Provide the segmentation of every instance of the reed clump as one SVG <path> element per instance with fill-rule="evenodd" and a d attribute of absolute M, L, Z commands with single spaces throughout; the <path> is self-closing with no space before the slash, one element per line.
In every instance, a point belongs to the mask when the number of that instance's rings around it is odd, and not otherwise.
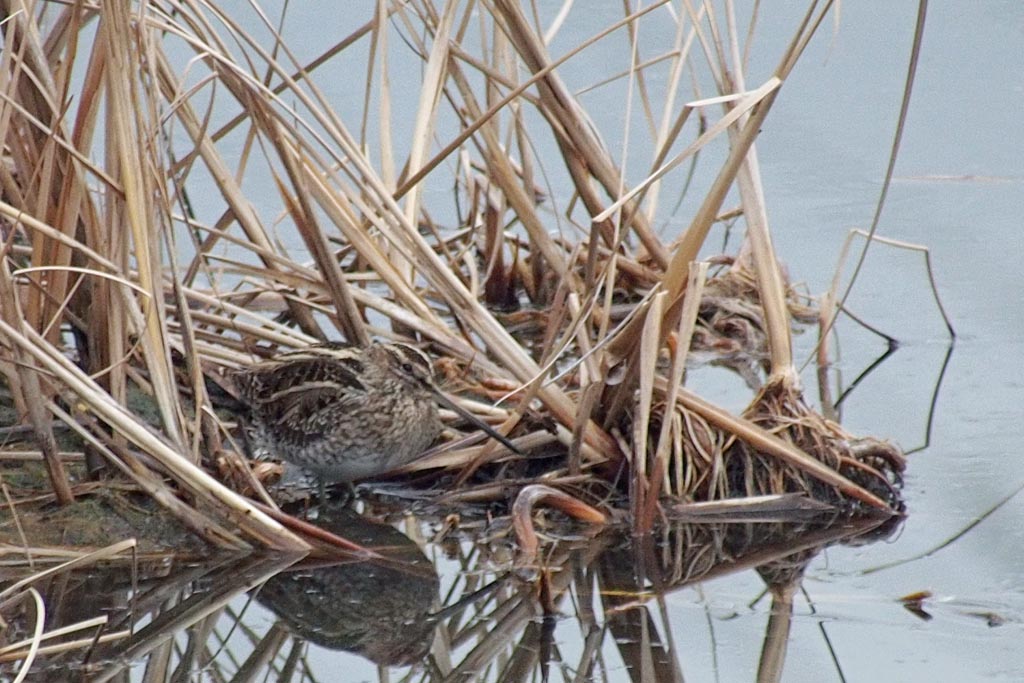
<path fill-rule="evenodd" d="M 228 415 L 219 410 L 215 386 L 222 369 L 321 340 L 399 339 L 428 349 L 468 408 L 514 438 L 526 459 L 489 444 L 451 446 L 414 466 L 439 499 L 509 502 L 526 485 L 542 483 L 596 504 L 627 510 L 637 531 L 650 530 L 663 496 L 710 499 L 792 490 L 892 512 L 897 508 L 896 456 L 862 459 L 856 448 L 819 454 L 850 438 L 804 407 L 792 365 L 791 319 L 808 313 L 785 283 L 771 244 L 753 144 L 781 86 L 832 6 L 811 4 L 770 76 L 752 87 L 744 83 L 744 35 L 729 4 L 702 3 L 680 15 L 657 1 L 552 54 L 559 22 L 545 28 L 518 3 L 378 3 L 360 26 L 327 41 L 312 58 L 263 14 L 231 16 L 217 2 L 151 2 L 86 4 L 1 2 L 0 113 L 3 251 L 0 266 L 0 369 L 59 503 L 72 501 L 82 482 L 69 476 L 54 430 L 74 432 L 91 478 L 104 471 L 126 478 L 203 538 L 221 547 L 306 549 L 307 541 L 238 491 L 251 483 Z M 633 54 L 619 80 L 623 110 L 642 110 L 650 151 L 647 170 L 637 179 L 611 151 L 597 128 L 578 94 L 561 75 L 586 49 L 626 35 Z M 687 389 L 683 373 L 692 348 L 743 361 L 748 381 L 767 370 L 765 391 L 745 416 L 731 414 Z M 748 235 L 735 267 L 709 281 L 706 241 L 715 224 L 742 216 Z M 659 228 L 660 207 L 696 172 L 712 179 L 681 232 Z M 342 85 L 357 114 L 342 115 L 320 72 L 350 58 L 364 68 Z M 653 62 L 645 61 L 638 29 L 669 19 L 676 27 Z M 681 95 L 691 68 L 709 76 L 718 93 Z M 645 73 L 658 63 L 669 86 L 655 98 L 644 85 Z M 152 422 L 128 409 L 128 396 L 137 390 L 149 398 Z M 395 89 L 391 77 L 417 73 L 415 89 Z M 796 420 L 800 430 L 780 436 L 775 427 Z M 735 194 L 739 210 L 722 209 Z"/>

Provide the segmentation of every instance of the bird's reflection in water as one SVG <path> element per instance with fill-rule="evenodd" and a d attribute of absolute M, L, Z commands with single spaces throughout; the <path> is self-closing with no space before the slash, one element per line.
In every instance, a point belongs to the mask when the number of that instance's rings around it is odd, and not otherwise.
<path fill-rule="evenodd" d="M 438 602 L 439 578 L 434 566 L 415 543 L 391 526 L 369 521 L 347 508 L 322 508 L 317 521 L 318 526 L 379 553 L 384 559 L 329 564 L 303 563 L 271 578 L 256 593 L 257 600 L 274 613 L 294 635 L 326 648 L 351 652 L 364 657 L 381 666 L 401 666 L 421 662 L 429 649 L 435 621 L 428 616 Z"/>

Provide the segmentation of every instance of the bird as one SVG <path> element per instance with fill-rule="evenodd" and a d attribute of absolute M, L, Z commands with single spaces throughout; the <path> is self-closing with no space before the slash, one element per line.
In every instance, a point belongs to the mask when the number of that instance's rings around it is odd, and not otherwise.
<path fill-rule="evenodd" d="M 273 613 L 292 635 L 328 649 L 353 652 L 381 666 L 408 666 L 423 661 L 433 641 L 432 637 L 447 608 L 434 613 L 439 601 L 440 581 L 437 568 L 416 543 L 393 526 L 361 515 L 350 507 L 332 504 L 319 510 L 317 525 L 338 536 L 352 540 L 378 554 L 378 559 L 354 562 L 349 558 L 334 562 L 318 556 L 306 564 L 296 564 L 270 578 L 253 593 L 256 599 Z"/>
<path fill-rule="evenodd" d="M 374 342 L 362 347 L 339 342 L 326 342 L 280 353 L 273 358 L 226 372 L 246 410 L 244 431 L 251 455 L 257 458 L 269 456 L 300 467 L 320 478 L 322 494 L 325 483 L 343 483 L 373 477 L 413 461 L 437 439 L 443 429 L 438 403 L 452 410 L 514 452 L 520 452 L 512 442 L 447 397 L 434 381 L 432 361 L 424 352 L 411 345 L 395 342 Z"/>

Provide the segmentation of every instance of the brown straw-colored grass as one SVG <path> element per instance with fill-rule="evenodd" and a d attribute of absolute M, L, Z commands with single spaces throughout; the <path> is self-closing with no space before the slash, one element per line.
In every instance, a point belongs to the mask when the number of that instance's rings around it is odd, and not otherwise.
<path fill-rule="evenodd" d="M 51 431 L 53 421 L 69 423 L 81 437 L 90 471 L 119 470 L 209 542 L 228 547 L 308 548 L 307 543 L 209 473 L 231 437 L 231 425 L 207 390 L 220 369 L 318 340 L 389 338 L 416 342 L 441 358 L 446 374 L 476 398 L 468 404 L 538 457 L 533 464 L 492 444 L 453 447 L 415 467 L 453 474 L 469 496 L 511 498 L 492 479 L 514 473 L 519 484 L 562 482 L 582 501 L 597 502 L 615 484 L 628 491 L 635 532 L 651 530 L 662 496 L 711 499 L 798 489 L 888 510 L 895 507 L 885 472 L 862 472 L 899 461 L 833 451 L 846 435 L 802 405 L 789 340 L 794 301 L 772 249 L 754 143 L 778 93 L 833 3 L 812 3 L 768 79 L 747 87 L 743 74 L 744 44 L 731 3 L 684 3 L 684 15 L 672 15 L 660 1 L 635 12 L 559 55 L 520 3 L 379 3 L 367 22 L 304 64 L 273 26 L 244 23 L 214 2 L 39 3 L 29 12 L 12 0 L 0 0 L 4 46 L 0 59 L 0 215 L 4 237 L 0 278 L 0 366 L 16 410 L 32 425 L 57 499 L 69 502 L 72 490 Z M 731 415 L 682 385 L 689 348 L 716 349 L 699 341 L 729 300 L 698 263 L 735 187 L 748 231 L 741 262 L 747 295 L 738 303 L 768 365 L 765 391 L 744 416 Z M 593 45 L 627 35 L 634 50 L 624 78 L 638 98 L 654 144 L 647 176 L 630 179 L 559 69 Z M 725 152 L 721 164 L 700 170 L 713 181 L 682 234 L 663 234 L 654 226 L 659 206 L 709 149 Z M 361 119 L 345 121 L 322 90 L 318 68 L 357 49 L 366 63 L 366 85 L 347 89 L 363 96 Z M 642 51 L 644 21 L 678 21 L 674 42 L 652 59 Z M 690 70 L 709 73 L 720 92 L 680 103 Z M 422 69 L 419 91 L 395 92 L 387 78 L 398 67 Z M 645 70 L 665 67 L 671 79 L 661 102 L 646 88 Z M 406 149 L 394 142 L 398 109 L 411 112 Z M 145 395 L 150 418 L 126 409 L 130 395 Z M 454 210 L 426 190 L 441 185 L 454 189 Z M 270 184 L 272 197 L 250 195 L 253 176 Z M 548 193 L 551 187 L 571 187 L 572 201 Z M 380 138 L 370 141 L 367 122 L 376 119 Z"/>

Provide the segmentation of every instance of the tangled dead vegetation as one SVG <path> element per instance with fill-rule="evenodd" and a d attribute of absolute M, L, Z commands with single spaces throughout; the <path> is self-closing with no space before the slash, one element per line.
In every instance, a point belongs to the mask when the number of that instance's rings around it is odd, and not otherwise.
<path fill-rule="evenodd" d="M 14 409 L 45 466 L 53 498 L 68 505 L 82 485 L 69 472 L 55 433 L 70 431 L 90 477 L 124 477 L 193 531 L 218 547 L 308 549 L 308 542 L 247 496 L 262 496 L 256 476 L 238 459 L 237 433 L 216 389 L 222 370 L 317 341 L 390 339 L 418 345 L 433 356 L 466 410 L 512 436 L 525 457 L 468 439 L 452 416 L 437 452 L 407 469 L 407 480 L 423 497 L 494 504 L 507 511 L 523 488 L 539 483 L 629 518 L 638 533 L 651 530 L 666 497 L 707 500 L 797 490 L 820 500 L 896 512 L 902 460 L 886 447 L 867 449 L 806 407 L 796 392 L 790 334 L 812 312 L 788 284 L 772 246 L 753 146 L 778 92 L 831 8 L 811 6 L 765 81 L 744 85 L 744 33 L 710 12 L 682 17 L 655 2 L 553 58 L 544 29 L 517 3 L 378 3 L 366 22 L 302 63 L 282 36 L 271 54 L 256 31 L 215 3 L 134 3 L 38 3 L 31 12 L 4 7 L 0 139 L 4 140 L 0 218 L 4 243 L 0 268 L 0 366 Z M 642 88 L 651 136 L 650 170 L 638 177 L 624 171 L 561 67 L 617 31 L 668 18 L 678 25 L 665 60 L 671 87 L 656 101 Z M 684 372 L 703 355 L 738 370 L 760 394 L 745 415 L 734 415 L 687 389 Z M 355 119 L 339 114 L 318 69 L 351 49 L 366 67 L 365 95 Z M 747 233 L 735 263 L 709 280 L 705 251 L 713 228 L 740 215 Z M 699 157 L 708 184 L 677 234 L 658 227 L 665 195 L 685 193 Z M 706 70 L 718 93 L 677 99 L 691 69 Z M 388 85 L 399 66 L 421 77 L 407 94 Z M 389 119 L 411 92 L 411 119 Z M 389 131 L 404 125 L 408 146 L 399 150 Z M 128 408 L 133 395 L 146 396 L 147 416 Z M 702 150 L 722 151 L 716 164 L 703 164 Z M 644 68 L 632 63 L 626 81 L 642 79 Z M 723 211 L 725 199 L 736 195 L 741 209 Z M 484 45 L 471 37 L 478 22 Z"/>
<path fill-rule="evenodd" d="M 906 460 L 901 451 L 891 444 L 871 438 L 857 438 L 845 431 L 840 425 L 825 418 L 808 407 L 800 395 L 778 382 L 765 387 L 744 414 L 748 420 L 818 459 L 824 464 L 883 501 L 894 510 L 903 511 L 901 491 Z M 749 496 L 783 492 L 801 492 L 816 500 L 828 502 L 847 509 L 862 506 L 860 501 L 850 499 L 835 487 L 825 485 L 797 468 L 782 465 L 751 448 L 742 441 L 731 443 L 726 456 L 726 467 L 731 490 L 740 491 Z"/>

